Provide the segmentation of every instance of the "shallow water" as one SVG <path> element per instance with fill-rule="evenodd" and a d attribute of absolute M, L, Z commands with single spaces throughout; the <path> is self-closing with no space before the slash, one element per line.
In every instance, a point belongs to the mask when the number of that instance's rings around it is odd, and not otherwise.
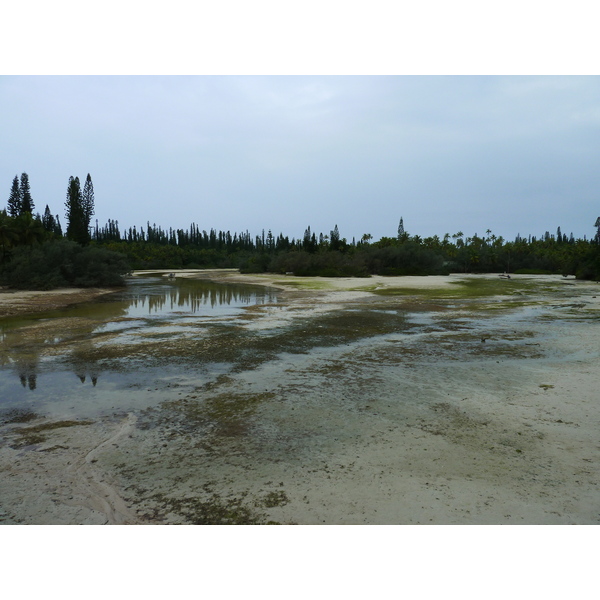
<path fill-rule="evenodd" d="M 553 295 L 530 286 L 527 302 L 493 296 L 446 299 L 433 293 L 336 298 L 336 294 L 286 294 L 258 288 L 232 287 L 199 281 L 136 280 L 124 293 L 66 311 L 3 322 L 0 361 L 0 414 L 11 471 L 0 490 L 9 506 L 7 522 L 67 522 L 83 522 L 78 514 L 52 512 L 56 506 L 71 510 L 74 487 L 87 485 L 83 498 L 94 492 L 94 475 L 106 474 L 142 522 L 207 523 L 431 523 L 517 522 L 511 515 L 532 522 L 597 522 L 597 511 L 583 507 L 564 513 L 563 500 L 580 488 L 583 476 L 595 486 L 591 470 L 574 471 L 570 458 L 562 465 L 554 460 L 565 426 L 584 431 L 584 420 L 569 408 L 570 394 L 552 395 L 562 385 L 558 374 L 597 362 L 600 354 L 594 345 L 574 346 L 571 340 L 586 336 L 598 322 L 595 288 L 581 288 L 576 298 L 559 287 Z M 74 464 L 75 476 L 56 492 L 65 464 Z M 46 499 L 46 513 L 22 501 L 39 495 Z M 593 459 L 587 443 L 581 453 L 583 468 Z M 37 476 L 28 479 L 28 464 Z M 22 488 L 14 486 L 21 472 Z"/>
<path fill-rule="evenodd" d="M 98 301 L 50 313 L 4 320 L 0 325 L 2 348 L 0 355 L 0 412 L 16 409 L 33 412 L 40 415 L 57 416 L 67 413 L 85 417 L 111 412 L 124 412 L 151 406 L 162 400 L 173 398 L 228 371 L 231 366 L 218 359 L 198 361 L 192 366 L 180 356 L 162 360 L 156 347 L 166 344 L 175 345 L 183 339 L 196 340 L 207 338 L 215 327 L 230 329 L 247 306 L 277 303 L 277 291 L 269 288 L 245 285 L 221 285 L 206 281 L 148 277 L 131 279 L 125 291 L 107 296 Z M 156 356 L 144 356 L 145 349 Z"/>

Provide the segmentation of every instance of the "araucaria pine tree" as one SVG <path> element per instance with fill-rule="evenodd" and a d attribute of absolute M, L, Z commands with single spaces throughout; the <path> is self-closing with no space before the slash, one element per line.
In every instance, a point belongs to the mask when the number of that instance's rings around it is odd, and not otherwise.
<path fill-rule="evenodd" d="M 403 221 L 403 217 L 400 218 L 398 229 L 397 232 L 397 238 L 398 240 L 402 240 L 404 238 L 405 234 L 404 226 Z"/>
<path fill-rule="evenodd" d="M 94 190 L 92 180 L 90 175 L 88 172 L 86 179 L 83 190 L 82 203 L 85 222 L 86 231 L 88 231 L 92 216 L 94 215 Z"/>
<path fill-rule="evenodd" d="M 42 217 L 42 223 L 45 230 L 51 233 L 55 233 L 57 226 L 56 221 L 50 210 L 49 206 L 46 205 L 44 214 Z"/>
<path fill-rule="evenodd" d="M 79 178 L 71 176 L 69 179 L 69 183 L 67 191 L 66 209 L 67 229 L 66 234 L 67 238 L 80 244 L 85 245 L 90 242 L 90 238 L 86 220 Z"/>
<path fill-rule="evenodd" d="M 339 249 L 340 245 L 340 235 L 337 223 L 332 231 L 330 231 L 330 249 L 335 250 Z"/>
<path fill-rule="evenodd" d="M 31 196 L 28 175 L 27 173 L 22 173 L 21 177 L 20 186 L 21 212 L 20 214 L 28 213 L 33 214 L 34 207 L 34 203 Z"/>
<path fill-rule="evenodd" d="M 10 195 L 8 200 L 7 209 L 8 214 L 12 217 L 18 217 L 21 213 L 21 198 L 19 186 L 19 180 L 17 175 L 15 175 L 12 184 Z"/>

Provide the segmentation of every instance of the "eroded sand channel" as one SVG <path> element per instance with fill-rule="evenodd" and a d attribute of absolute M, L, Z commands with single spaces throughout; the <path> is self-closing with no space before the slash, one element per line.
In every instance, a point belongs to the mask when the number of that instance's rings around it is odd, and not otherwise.
<path fill-rule="evenodd" d="M 300 524 L 519 523 L 598 523 L 600 519 L 598 476 L 600 410 L 598 400 L 599 309 L 596 284 L 541 277 L 515 277 L 511 282 L 482 276 L 466 278 L 373 278 L 365 280 L 303 280 L 260 277 L 244 279 L 281 288 L 275 301 L 254 304 L 199 327 L 190 323 L 145 335 L 144 343 L 113 328 L 103 340 L 71 339 L 83 362 L 101 364 L 106 371 L 125 358 L 148 369 L 167 369 L 170 375 L 158 385 L 121 388 L 120 395 L 136 392 L 138 400 L 95 414 L 69 410 L 44 418 L 25 412 L 5 412 L 0 453 L 0 519 L 5 523 L 296 523 Z M 201 275 L 229 282 L 241 280 L 235 272 Z"/>

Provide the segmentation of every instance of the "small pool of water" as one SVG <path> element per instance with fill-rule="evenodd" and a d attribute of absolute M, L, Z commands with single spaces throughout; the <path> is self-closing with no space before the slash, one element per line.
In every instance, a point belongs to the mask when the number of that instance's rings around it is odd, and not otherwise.
<path fill-rule="evenodd" d="M 58 415 L 73 412 L 82 417 L 107 412 L 136 410 L 172 398 L 203 384 L 228 371 L 232 367 L 217 358 L 192 363 L 172 358 L 143 356 L 143 350 L 157 343 L 175 345 L 183 340 L 209 339 L 215 326 L 228 329 L 234 326 L 236 318 L 250 305 L 277 303 L 277 290 L 259 286 L 219 284 L 203 280 L 167 279 L 160 277 L 131 278 L 125 291 L 103 297 L 97 301 L 50 313 L 0 321 L 0 414 L 16 408 L 49 415 Z M 115 357 L 107 359 L 113 349 Z"/>
<path fill-rule="evenodd" d="M 277 291 L 271 288 L 241 284 L 220 284 L 208 281 L 184 279 L 167 280 L 154 278 L 139 278 L 128 286 L 126 291 L 110 299 L 111 304 L 120 304 L 124 311 L 123 316 L 129 318 L 161 318 L 166 316 L 173 318 L 193 315 L 202 317 L 229 316 L 239 314 L 244 307 L 259 304 L 271 304 L 277 302 Z"/>

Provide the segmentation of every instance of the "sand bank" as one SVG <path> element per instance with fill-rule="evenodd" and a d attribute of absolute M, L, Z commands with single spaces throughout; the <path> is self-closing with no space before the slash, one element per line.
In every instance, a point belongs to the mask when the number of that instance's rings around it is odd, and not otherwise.
<path fill-rule="evenodd" d="M 14 290 L 0 289 L 0 317 L 6 317 L 50 311 L 65 308 L 69 306 L 85 302 L 92 301 L 105 294 L 114 293 L 115 289 L 85 288 L 62 288 L 46 291 Z"/>
<path fill-rule="evenodd" d="M 357 291 L 390 288 L 442 288 L 448 286 L 451 282 L 465 279 L 462 275 L 436 276 L 427 276 L 385 277 L 376 275 L 366 278 L 342 277 L 303 277 L 270 273 L 252 274 L 242 274 L 236 269 L 184 269 L 174 270 L 135 271 L 133 276 L 147 275 L 159 273 L 166 277 L 172 274 L 176 277 L 187 278 L 204 278 L 225 283 L 241 283 L 261 285 L 291 290 L 302 289 L 308 290 L 349 291 L 353 290 Z"/>

